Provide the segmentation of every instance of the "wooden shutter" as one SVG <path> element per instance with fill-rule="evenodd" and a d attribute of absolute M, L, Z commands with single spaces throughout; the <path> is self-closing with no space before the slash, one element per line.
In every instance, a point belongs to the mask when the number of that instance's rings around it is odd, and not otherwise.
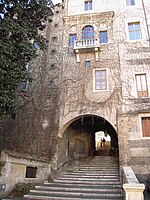
<path fill-rule="evenodd" d="M 142 127 L 143 137 L 150 137 L 150 117 L 142 117 Z"/>

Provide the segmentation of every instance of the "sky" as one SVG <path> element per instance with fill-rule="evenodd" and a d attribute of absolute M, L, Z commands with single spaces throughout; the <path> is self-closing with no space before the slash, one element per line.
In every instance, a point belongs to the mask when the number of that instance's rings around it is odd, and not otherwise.
<path fill-rule="evenodd" d="M 52 0 L 53 4 L 62 3 L 62 0 Z"/>

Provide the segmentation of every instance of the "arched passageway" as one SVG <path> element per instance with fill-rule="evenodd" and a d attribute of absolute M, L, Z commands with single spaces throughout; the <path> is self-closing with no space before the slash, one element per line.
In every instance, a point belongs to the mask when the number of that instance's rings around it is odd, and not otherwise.
<path fill-rule="evenodd" d="M 63 134 L 63 136 L 61 144 L 59 148 L 59 163 L 62 163 L 68 160 L 78 159 L 81 158 L 85 157 L 93 153 L 93 152 L 97 155 L 101 156 L 102 155 L 108 155 L 110 156 L 118 153 L 118 139 L 117 134 L 115 130 L 111 124 L 108 121 L 101 117 L 93 115 L 83 115 L 74 120 L 65 130 Z M 101 139 L 104 139 L 105 137 L 106 142 L 101 145 Z M 97 133 L 102 136 L 97 138 Z M 109 138 L 108 140 L 106 139 Z"/>

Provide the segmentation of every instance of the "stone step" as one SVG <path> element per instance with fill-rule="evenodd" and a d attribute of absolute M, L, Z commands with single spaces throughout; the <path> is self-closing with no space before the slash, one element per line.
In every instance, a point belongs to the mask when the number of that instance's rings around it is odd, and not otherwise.
<path fill-rule="evenodd" d="M 97 184 L 93 184 L 77 183 L 71 183 L 73 184 L 62 182 L 58 182 L 60 183 L 55 182 L 49 183 L 50 182 L 46 182 L 42 185 L 47 187 L 54 186 L 58 185 L 62 187 L 67 187 L 65 186 L 70 187 L 79 187 L 94 188 L 96 187 L 101 188 L 121 188 L 120 181 L 117 185 L 116 183 L 114 184 L 106 184 L 108 183 L 104 184 L 99 184 L 95 183 Z"/>
<path fill-rule="evenodd" d="M 56 191 L 60 190 L 67 191 L 83 191 L 87 192 L 85 191 L 98 192 L 104 192 L 108 193 L 106 192 L 116 193 L 121 192 L 121 188 L 117 187 L 102 187 L 100 188 L 96 186 L 95 187 L 85 186 L 87 187 L 83 186 L 81 187 L 77 185 L 78 186 L 74 187 L 70 185 L 66 186 L 68 185 L 54 185 L 52 184 L 48 186 L 41 185 L 43 186 L 36 186 L 35 189 L 39 190 L 43 190 L 43 191 L 47 190 L 47 191 L 51 190 Z"/>
<path fill-rule="evenodd" d="M 114 168 L 108 168 L 104 167 L 106 168 L 102 167 L 104 168 L 100 167 L 88 167 L 84 168 L 77 168 L 73 170 L 76 171 L 94 171 L 92 170 L 97 171 L 117 171 L 115 172 L 120 171 L 118 169 Z"/>
<path fill-rule="evenodd" d="M 101 171 L 100 173 L 98 172 L 90 172 L 82 171 L 84 172 L 77 171 L 73 171 L 75 172 L 66 172 L 61 174 L 64 176 L 83 176 L 81 175 L 86 176 L 101 176 L 99 175 L 104 176 L 119 176 L 118 173 L 118 172 L 109 173 Z"/>
<path fill-rule="evenodd" d="M 73 177 L 59 177 L 59 179 L 55 179 L 52 181 L 56 182 L 54 181 L 58 182 L 56 181 L 61 180 L 71 181 L 69 180 L 78 181 L 101 181 L 99 180 L 104 181 L 111 181 L 109 182 L 116 181 L 120 181 L 119 178 L 120 177 L 115 177 L 113 178 L 109 176 L 106 177 L 104 176 L 99 177 L 101 176 L 95 176 L 85 177 L 83 176 L 79 177 L 75 176 Z"/>
<path fill-rule="evenodd" d="M 95 194 L 98 196 L 121 196 L 121 192 L 120 191 L 113 193 L 115 192 L 107 191 L 107 194 L 104 190 L 104 193 L 103 191 L 99 191 L 95 193 L 92 192 L 94 191 L 83 191 L 77 190 L 71 191 L 73 190 L 68 190 L 66 194 L 66 191 L 62 190 L 57 191 L 53 190 L 39 190 L 35 189 L 37 190 L 31 190 L 30 193 L 47 194 L 56 194 L 56 191 L 58 195 L 59 194 L 66 195 L 67 193 L 67 196 L 71 195 L 75 195 L 73 196 L 77 195 L 82 196 L 80 195 L 87 196 L 95 196 Z"/>
<path fill-rule="evenodd" d="M 72 174 L 61 174 L 63 175 L 59 177 L 64 177 L 70 179 L 71 178 L 75 178 L 73 177 L 80 178 L 78 177 L 83 178 L 101 178 L 104 179 L 102 178 L 110 179 L 114 179 L 119 178 L 119 175 L 115 174 L 117 175 L 109 174 L 110 175 L 106 174 L 87 174 L 89 175 L 81 173 L 79 174 L 74 174 L 76 173 Z"/>
<path fill-rule="evenodd" d="M 93 199 L 98 200 L 123 200 L 122 195 L 122 187 L 121 187 L 119 174 L 118 165 L 113 164 L 114 160 L 110 158 L 111 162 L 109 164 L 109 159 L 105 157 L 96 157 L 91 161 L 81 166 L 71 168 L 65 172 L 63 172 L 60 176 L 56 178 L 51 182 L 44 182 L 44 184 L 40 186 L 36 186 L 35 189 L 31 190 L 29 194 L 23 196 L 28 199 L 41 200 L 47 199 L 60 200 L 82 200 L 80 199 L 89 200 Z"/>
<path fill-rule="evenodd" d="M 92 199 L 94 198 L 99 199 L 103 198 L 104 199 L 113 199 L 111 198 L 117 199 L 121 199 L 122 197 L 122 195 L 120 194 L 106 193 L 108 194 L 104 193 L 99 193 L 95 192 L 97 193 L 90 192 L 92 193 L 88 192 L 85 193 L 81 192 L 67 192 L 67 193 L 65 192 L 57 191 L 57 194 L 54 190 L 54 192 L 50 191 L 44 191 L 44 192 L 42 191 L 32 190 L 29 194 L 24 196 L 24 197 L 29 198 L 34 198 L 34 199 L 38 197 L 38 196 L 40 197 L 49 198 L 54 197 L 52 198 L 56 197 L 60 197 L 64 198 L 68 197 L 75 198 L 88 198 Z"/>
<path fill-rule="evenodd" d="M 82 200 L 80 199 L 89 200 L 93 200 L 91 199 L 98 200 L 122 200 L 122 197 L 113 197 L 115 198 L 111 197 L 95 197 L 97 196 L 93 197 L 86 197 L 82 196 L 78 197 L 71 196 L 71 197 L 64 196 L 52 195 L 54 196 L 39 195 L 25 195 L 25 198 L 30 199 L 38 200 L 39 198 L 40 200 L 43 199 L 41 200 L 45 199 L 60 200 Z"/>
<path fill-rule="evenodd" d="M 115 185 L 116 184 L 120 184 L 120 181 L 118 180 L 112 180 L 114 181 L 110 180 L 89 180 L 91 179 L 87 180 L 74 180 L 60 179 L 54 179 L 53 181 L 57 183 L 64 183 L 77 184 L 81 183 L 82 184 L 89 184 L 94 185 L 92 184 L 96 185 L 99 184 L 100 185 L 104 184 L 107 185 L 105 184 L 111 185 L 109 184 Z"/>

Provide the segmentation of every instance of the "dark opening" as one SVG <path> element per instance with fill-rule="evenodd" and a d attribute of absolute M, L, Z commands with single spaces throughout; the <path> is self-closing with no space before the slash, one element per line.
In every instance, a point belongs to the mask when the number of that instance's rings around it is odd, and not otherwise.
<path fill-rule="evenodd" d="M 37 168 L 35 167 L 31 167 L 27 166 L 26 169 L 26 173 L 25 178 L 36 178 L 36 176 Z"/>
<path fill-rule="evenodd" d="M 118 139 L 117 134 L 115 130 L 111 124 L 108 121 L 101 117 L 92 115 L 83 115 L 77 119 L 68 126 L 64 132 L 62 144 L 60 147 L 60 152 L 61 152 L 59 156 L 60 162 L 63 163 L 65 159 L 66 160 L 71 159 L 69 160 L 85 158 L 92 155 L 92 154 L 98 156 L 114 156 L 118 158 L 119 154 Z M 98 134 L 98 138 L 96 138 L 96 134 Z M 103 143 L 101 144 L 102 139 Z M 105 143 L 104 141 L 105 138 Z"/>

